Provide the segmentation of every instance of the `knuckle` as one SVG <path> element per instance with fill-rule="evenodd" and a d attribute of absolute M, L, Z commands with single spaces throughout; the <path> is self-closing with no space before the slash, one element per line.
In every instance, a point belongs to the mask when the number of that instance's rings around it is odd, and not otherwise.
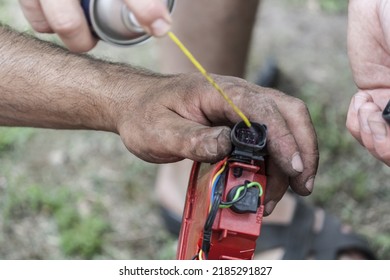
<path fill-rule="evenodd" d="M 296 98 L 292 98 L 291 103 L 292 107 L 296 108 L 296 111 L 300 113 L 306 114 L 308 113 L 308 109 L 307 106 L 303 100 Z"/>

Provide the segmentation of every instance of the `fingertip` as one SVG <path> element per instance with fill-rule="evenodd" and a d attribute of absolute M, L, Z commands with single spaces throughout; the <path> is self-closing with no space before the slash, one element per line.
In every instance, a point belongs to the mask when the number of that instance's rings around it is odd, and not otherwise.
<path fill-rule="evenodd" d="M 303 162 L 299 152 L 296 152 L 293 156 L 291 162 L 292 167 L 295 171 L 299 173 L 303 172 L 304 168 Z"/>
<path fill-rule="evenodd" d="M 381 112 L 376 112 L 369 117 L 368 122 L 372 136 L 373 146 L 371 150 L 369 150 L 375 157 L 383 162 L 389 166 L 390 160 L 390 148 L 389 150 L 390 144 L 390 128 L 383 118 Z"/>
<path fill-rule="evenodd" d="M 302 196 L 306 196 L 310 195 L 313 191 L 314 190 L 315 178 L 317 173 L 319 160 L 319 154 L 317 154 L 309 157 L 305 157 L 305 167 L 303 172 L 297 176 L 291 177 L 289 179 L 289 184 L 294 191 L 298 194 Z"/>
<path fill-rule="evenodd" d="M 354 95 L 351 100 L 347 115 L 346 122 L 346 126 L 349 131 L 353 136 L 355 138 L 360 142 L 361 142 L 360 136 L 361 124 L 359 116 L 360 116 L 361 112 L 365 110 L 365 108 L 370 107 L 368 104 L 372 103 L 372 99 L 370 95 L 362 91 L 360 91 Z"/>
<path fill-rule="evenodd" d="M 272 200 L 268 202 L 264 205 L 264 216 L 267 216 L 271 214 L 275 208 L 277 204 L 277 201 Z"/>
<path fill-rule="evenodd" d="M 286 175 L 295 177 L 299 175 L 304 170 L 304 166 L 303 161 L 300 154 L 299 149 L 294 139 L 290 133 L 288 136 L 284 136 L 283 139 L 277 139 L 273 141 L 268 141 L 268 152 L 270 157 Z"/>
<path fill-rule="evenodd" d="M 210 132 L 208 132 L 204 139 L 203 143 L 201 145 L 203 144 L 205 152 L 204 157 L 207 162 L 213 162 L 221 159 L 230 153 L 231 151 L 230 129 L 225 127 L 221 128 L 215 128 Z"/>
<path fill-rule="evenodd" d="M 313 192 L 314 186 L 315 176 L 311 176 L 313 177 L 308 177 L 310 178 L 306 181 L 305 186 L 306 190 L 308 191 L 307 195 L 311 194 Z"/>
<path fill-rule="evenodd" d="M 171 24 L 166 20 L 162 18 L 160 18 L 156 20 L 151 24 L 150 34 L 156 37 L 162 37 L 166 35 L 169 31 L 171 28 Z"/>
<path fill-rule="evenodd" d="M 98 41 L 98 40 L 94 38 L 89 38 L 91 39 L 86 40 L 83 42 L 76 43 L 73 41 L 68 41 L 64 39 L 63 38 L 64 43 L 68 49 L 72 52 L 77 53 L 83 53 L 87 52 L 91 50 L 97 45 Z"/>
<path fill-rule="evenodd" d="M 231 131 L 229 128 L 225 127 L 221 129 L 217 138 L 218 148 L 218 153 L 224 156 L 231 152 L 232 145 L 231 142 Z"/>
<path fill-rule="evenodd" d="M 126 3 L 129 9 L 134 15 L 139 23 L 143 28 L 146 32 L 153 36 L 161 37 L 167 34 L 171 27 L 172 20 L 170 14 L 166 5 L 162 1 L 156 0 L 139 1 L 131 0 L 125 0 Z"/>

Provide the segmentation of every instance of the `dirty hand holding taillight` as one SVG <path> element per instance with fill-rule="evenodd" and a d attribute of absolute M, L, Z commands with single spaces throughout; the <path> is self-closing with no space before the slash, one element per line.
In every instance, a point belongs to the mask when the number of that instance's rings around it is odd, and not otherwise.
<path fill-rule="evenodd" d="M 199 73 L 156 77 L 149 83 L 147 88 L 137 86 L 137 92 L 129 96 L 121 91 L 118 106 L 130 105 L 128 110 L 120 110 L 116 112 L 116 128 L 130 151 L 142 159 L 150 162 L 161 163 L 174 162 L 186 158 L 202 162 L 215 162 L 222 159 L 231 151 L 230 127 L 239 121 L 239 117 L 229 105 Z M 238 78 L 213 75 L 218 83 L 235 103 L 251 121 L 265 124 L 268 129 L 267 147 L 269 154 L 267 175 L 269 186 L 266 196 L 266 212 L 270 213 L 290 185 L 297 194 L 307 195 L 312 192 L 319 159 L 316 135 L 307 107 L 301 100 L 284 94 L 275 90 L 262 88 Z"/>

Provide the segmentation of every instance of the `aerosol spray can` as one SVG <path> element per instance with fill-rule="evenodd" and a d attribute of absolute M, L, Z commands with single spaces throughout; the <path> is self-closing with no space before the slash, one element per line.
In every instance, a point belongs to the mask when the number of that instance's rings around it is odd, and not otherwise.
<path fill-rule="evenodd" d="M 137 21 L 133 13 L 128 10 L 123 0 L 82 0 L 81 4 L 88 21 L 94 33 L 102 40 L 118 46 L 129 46 L 141 43 L 151 37 L 142 28 Z M 167 6 L 170 12 L 172 12 L 174 0 L 165 0 Z"/>

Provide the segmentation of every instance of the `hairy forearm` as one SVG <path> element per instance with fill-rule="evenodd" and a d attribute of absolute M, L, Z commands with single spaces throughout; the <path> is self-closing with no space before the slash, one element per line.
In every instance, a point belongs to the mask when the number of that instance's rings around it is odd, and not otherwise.
<path fill-rule="evenodd" d="M 154 76 L 132 68 L 128 66 L 104 62 L 85 55 L 79 55 L 73 54 L 57 46 L 13 31 L 0 25 L 0 125 L 11 126 L 25 126 L 67 129 L 91 129 L 111 131 L 116 132 L 117 110 L 124 106 L 123 93 L 125 93 L 127 106 L 131 105 L 131 97 L 138 91 L 143 90 L 142 85 L 147 84 L 149 79 L 153 83 Z"/>

